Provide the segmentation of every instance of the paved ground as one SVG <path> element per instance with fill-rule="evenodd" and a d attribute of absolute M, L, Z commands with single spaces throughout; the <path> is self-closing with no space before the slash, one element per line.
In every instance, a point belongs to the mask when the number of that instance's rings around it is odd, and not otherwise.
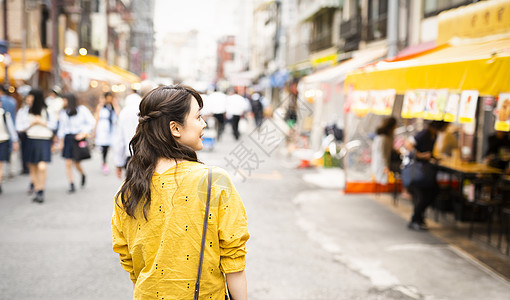
<path fill-rule="evenodd" d="M 344 195 L 341 191 L 341 172 L 333 170 L 297 170 L 296 161 L 277 151 L 265 158 L 246 180 L 234 175 L 234 180 L 247 209 L 251 236 L 248 246 L 248 269 L 249 299 L 509 299 L 510 283 L 474 260 L 461 249 L 437 235 L 433 229 L 431 233 L 416 233 L 406 229 L 405 201 L 395 210 L 388 199 L 362 195 Z M 0 197 L 0 274 L 4 274 L 0 283 L 0 299 L 131 299 L 132 288 L 127 274 L 121 269 L 118 258 L 111 250 L 110 220 L 114 194 L 121 182 L 112 175 L 105 176 L 101 173 L 98 153 L 94 153 L 94 158 L 85 165 L 88 176 L 87 187 L 73 195 L 67 195 L 63 162 L 58 156 L 50 166 L 46 202 L 41 205 L 32 203 L 26 193 L 28 177 L 19 176 L 3 184 L 4 192 Z M 239 146 L 228 134 L 213 152 L 201 152 L 200 157 L 205 163 L 221 166 L 233 174 L 234 169 L 226 166 L 226 161 Z"/>

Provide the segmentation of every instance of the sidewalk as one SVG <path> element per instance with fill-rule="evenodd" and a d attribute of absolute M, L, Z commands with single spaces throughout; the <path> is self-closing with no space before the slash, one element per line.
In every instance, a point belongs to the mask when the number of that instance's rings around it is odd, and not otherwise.
<path fill-rule="evenodd" d="M 431 234 L 452 246 L 457 248 L 462 254 L 467 256 L 475 261 L 485 268 L 495 273 L 510 283 L 510 257 L 503 254 L 494 246 L 495 242 L 493 240 L 492 245 L 487 244 L 485 235 L 481 234 L 481 231 L 485 230 L 485 224 L 479 224 L 475 225 L 475 231 L 471 239 L 468 238 L 469 222 L 464 222 L 456 221 L 452 213 L 444 214 L 439 213 L 439 218 L 436 223 L 434 216 L 435 212 L 429 207 L 427 223 L 430 228 L 430 234 Z M 371 195 L 374 200 L 383 205 L 406 220 L 412 215 L 412 200 L 403 195 L 399 195 L 398 204 L 395 206 L 392 195 L 384 194 L 386 195 Z M 497 231 L 493 228 L 493 239 L 496 238 Z"/>
<path fill-rule="evenodd" d="M 343 172 L 339 169 L 317 169 L 316 173 L 303 175 L 303 179 L 309 183 L 322 182 L 324 186 L 301 193 L 294 201 L 299 208 L 299 217 L 302 229 L 306 231 L 310 238 L 319 244 L 333 256 L 335 260 L 352 268 L 369 278 L 378 290 L 408 295 L 411 299 L 506 299 L 510 291 L 510 258 L 487 246 L 476 236 L 471 240 L 467 238 L 467 224 L 440 219 L 439 223 L 433 222 L 433 215 L 429 209 L 429 232 L 417 232 L 409 230 L 406 226 L 412 210 L 411 201 L 401 198 L 395 207 L 391 195 L 357 194 L 344 194 L 338 184 L 327 187 L 323 183 L 330 182 L 332 177 L 343 178 Z"/>

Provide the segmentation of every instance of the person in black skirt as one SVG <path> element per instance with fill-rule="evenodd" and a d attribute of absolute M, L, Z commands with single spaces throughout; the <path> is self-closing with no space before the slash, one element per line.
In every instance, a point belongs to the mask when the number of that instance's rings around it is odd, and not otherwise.
<path fill-rule="evenodd" d="M 64 108 L 60 113 L 57 135 L 59 139 L 59 149 L 62 149 L 62 155 L 65 159 L 66 171 L 68 179 L 70 183 L 69 193 L 74 193 L 76 189 L 73 179 L 72 165 L 74 165 L 81 175 L 81 186 L 84 187 L 86 183 L 86 176 L 81 165 L 81 161 L 77 159 L 75 154 L 73 152 L 73 145 L 76 139 L 77 141 L 87 138 L 93 131 L 95 124 L 95 119 L 89 109 L 84 106 L 78 106 L 76 96 L 70 93 L 63 96 L 64 104 Z"/>
<path fill-rule="evenodd" d="M 53 131 L 56 127 L 56 123 L 53 116 L 48 113 L 44 99 L 43 92 L 39 89 L 32 89 L 27 96 L 29 98 L 27 102 L 32 103 L 29 109 L 28 121 L 26 130 L 27 138 L 27 162 L 29 167 L 30 177 L 37 195 L 33 199 L 34 202 L 42 203 L 44 200 L 44 191 L 46 180 L 46 173 L 47 163 L 51 162 L 51 150 Z"/>

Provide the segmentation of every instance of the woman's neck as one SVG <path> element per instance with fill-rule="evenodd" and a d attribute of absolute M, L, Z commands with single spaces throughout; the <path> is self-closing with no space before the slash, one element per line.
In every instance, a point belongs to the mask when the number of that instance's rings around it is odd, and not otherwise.
<path fill-rule="evenodd" d="M 159 158 L 156 164 L 155 171 L 156 173 L 161 174 L 177 164 L 182 162 L 184 160 L 179 160 L 164 158 Z"/>

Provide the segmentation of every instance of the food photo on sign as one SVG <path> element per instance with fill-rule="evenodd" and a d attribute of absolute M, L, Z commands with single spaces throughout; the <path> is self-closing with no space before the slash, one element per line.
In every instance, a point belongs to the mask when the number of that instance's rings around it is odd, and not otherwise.
<path fill-rule="evenodd" d="M 479 91 L 475 90 L 466 90 L 461 92 L 461 97 L 459 111 L 459 119 L 460 123 L 472 123 L 475 118 Z"/>
<path fill-rule="evenodd" d="M 457 120 L 459 105 L 460 99 L 460 95 L 457 93 L 452 93 L 450 94 L 449 94 L 445 109 L 444 121 L 449 122 L 456 122 Z"/>
<path fill-rule="evenodd" d="M 510 131 L 510 93 L 501 93 L 498 98 L 496 109 L 494 111 L 495 117 L 496 115 L 495 129 L 499 131 Z"/>

